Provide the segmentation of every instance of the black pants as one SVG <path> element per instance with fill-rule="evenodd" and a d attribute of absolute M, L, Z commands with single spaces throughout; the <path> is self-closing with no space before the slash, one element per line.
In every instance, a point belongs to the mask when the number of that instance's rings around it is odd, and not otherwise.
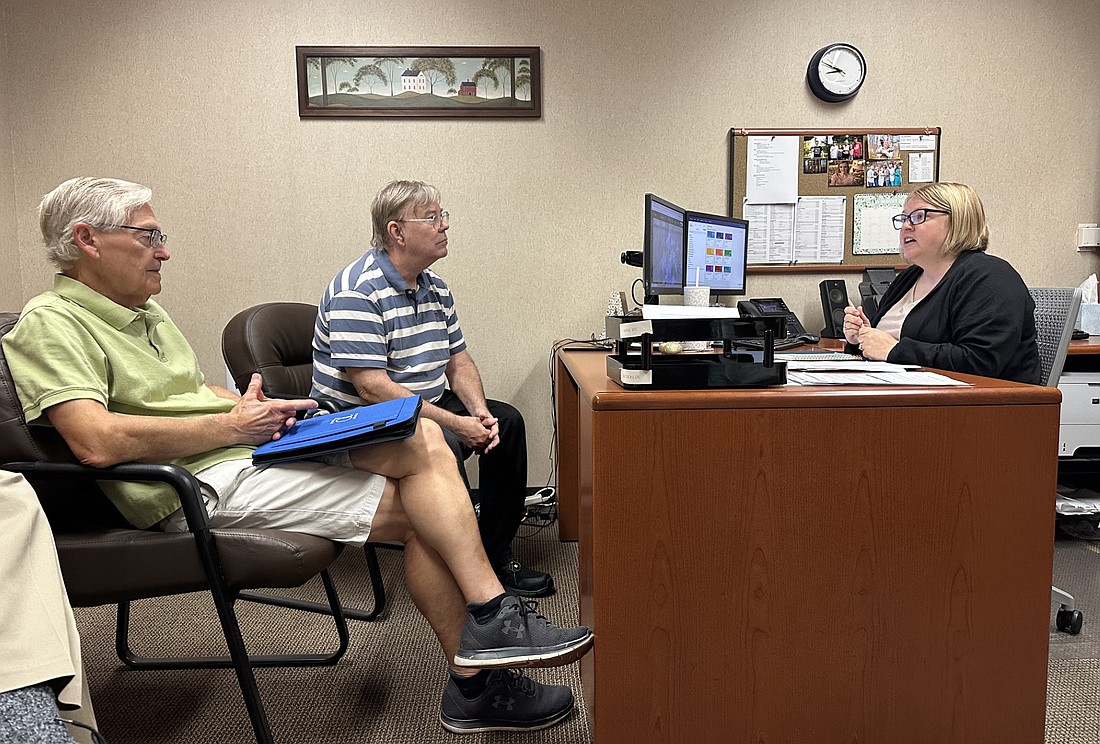
<path fill-rule="evenodd" d="M 498 419 L 500 443 L 486 454 L 479 455 L 479 492 L 480 510 L 479 529 L 488 558 L 495 567 L 500 565 L 509 550 L 525 511 L 524 505 L 527 483 L 527 453 L 525 423 L 519 411 L 507 403 L 487 399 L 489 414 Z M 459 470 L 469 491 L 470 487 L 464 462 L 474 453 L 452 432 L 444 428 L 443 433 L 458 462 Z M 434 405 L 461 416 L 470 415 L 460 399 L 448 389 Z"/>

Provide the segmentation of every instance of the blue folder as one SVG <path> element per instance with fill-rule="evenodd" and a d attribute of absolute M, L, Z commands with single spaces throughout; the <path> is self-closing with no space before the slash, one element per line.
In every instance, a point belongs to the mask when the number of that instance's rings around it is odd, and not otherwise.
<path fill-rule="evenodd" d="M 260 464 L 311 458 L 370 445 L 406 439 L 415 432 L 422 404 L 420 396 L 416 395 L 370 405 L 346 409 L 339 412 L 313 417 L 297 422 L 278 439 L 260 446 L 253 453 L 253 463 Z"/>

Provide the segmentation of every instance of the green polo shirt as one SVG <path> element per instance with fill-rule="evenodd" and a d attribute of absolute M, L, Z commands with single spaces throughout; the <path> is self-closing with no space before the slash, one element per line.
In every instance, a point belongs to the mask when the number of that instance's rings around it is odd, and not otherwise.
<path fill-rule="evenodd" d="M 28 423 L 50 425 L 44 412 L 52 406 L 75 399 L 91 399 L 102 403 L 109 411 L 122 415 L 189 417 L 230 411 L 235 403 L 219 397 L 206 387 L 193 350 L 163 309 L 151 300 L 138 309 L 124 308 L 77 281 L 60 274 L 55 276 L 54 289 L 29 300 L 13 330 L 2 339 L 3 348 Z M 127 520 L 139 528 L 150 527 L 180 507 L 178 498 L 170 488 L 161 484 L 103 482 L 100 486 Z M 252 447 L 242 446 L 217 449 L 169 461 L 195 473 L 227 460 L 251 458 Z"/>

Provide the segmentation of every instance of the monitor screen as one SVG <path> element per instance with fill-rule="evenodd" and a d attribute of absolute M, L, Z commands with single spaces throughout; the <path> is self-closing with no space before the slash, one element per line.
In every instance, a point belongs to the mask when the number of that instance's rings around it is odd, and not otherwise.
<path fill-rule="evenodd" d="M 652 194 L 646 194 L 643 257 L 643 270 L 644 292 L 648 301 L 653 302 L 656 296 L 666 294 L 682 294 L 684 282 L 684 210 L 677 206 Z"/>
<path fill-rule="evenodd" d="M 748 222 L 741 219 L 695 212 L 686 212 L 685 272 L 684 279 L 686 285 L 702 285 L 711 287 L 712 295 L 743 295 L 746 291 L 747 238 Z"/>

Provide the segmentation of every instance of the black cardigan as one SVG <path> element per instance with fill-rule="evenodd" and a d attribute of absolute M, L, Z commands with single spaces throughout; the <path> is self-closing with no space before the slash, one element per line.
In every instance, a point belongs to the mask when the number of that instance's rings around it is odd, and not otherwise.
<path fill-rule="evenodd" d="M 1033 299 L 1021 277 L 1007 261 L 978 250 L 961 252 L 937 286 L 910 311 L 902 326 L 900 340 L 887 357 L 888 362 L 914 364 L 945 370 L 1040 385 L 1041 369 L 1036 340 Z M 870 320 L 875 327 L 885 313 L 908 293 L 924 270 L 912 265 L 898 275 L 883 296 L 877 312 Z M 858 354 L 858 346 L 847 344 L 846 351 Z"/>

